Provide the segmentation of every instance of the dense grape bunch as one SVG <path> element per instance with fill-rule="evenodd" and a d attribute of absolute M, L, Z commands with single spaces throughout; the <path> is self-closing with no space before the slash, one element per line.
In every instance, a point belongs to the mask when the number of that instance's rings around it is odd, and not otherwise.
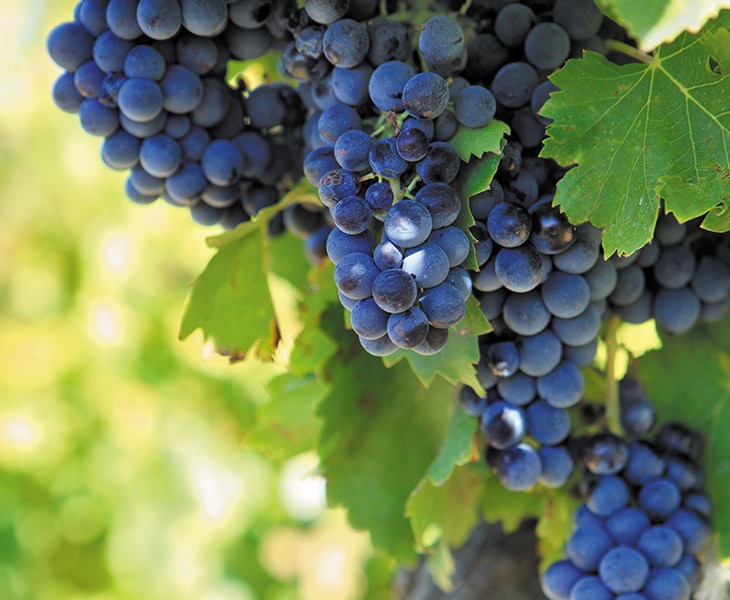
<path fill-rule="evenodd" d="M 627 444 L 614 436 L 588 440 L 591 449 L 603 448 L 599 455 L 593 452 L 587 461 L 582 486 L 585 500 L 574 516 L 574 529 L 565 547 L 565 558 L 551 565 L 542 577 L 543 590 L 550 600 L 589 600 L 633 597 L 651 600 L 662 598 L 688 600 L 697 588 L 702 576 L 699 555 L 708 544 L 711 534 L 711 502 L 702 489 L 704 474 L 698 462 L 703 444 L 697 433 L 678 423 L 668 423 L 660 429 L 652 442 L 641 438 Z"/>
<path fill-rule="evenodd" d="M 325 22 L 305 5 L 294 31 L 294 39 L 281 57 L 281 70 L 301 81 L 300 88 L 310 110 L 304 133 L 310 150 L 303 166 L 306 178 L 318 187 L 318 192 L 333 227 L 326 244 L 326 253 L 335 265 L 335 281 L 343 305 L 351 312 L 351 324 L 366 351 L 382 357 L 404 347 L 425 355 L 437 353 L 447 343 L 448 329 L 463 319 L 472 284 L 462 265 L 472 251 L 469 234 L 456 225 L 462 210 L 462 199 L 454 185 L 461 167 L 460 157 L 449 141 L 460 124 L 465 127 L 483 127 L 489 124 L 497 110 L 493 95 L 480 85 L 450 85 L 444 74 L 464 57 L 464 33 L 453 17 L 434 17 L 425 23 L 417 46 L 434 71 L 422 72 L 411 62 L 414 46 L 410 27 L 387 17 L 366 23 L 349 18 L 346 11 L 334 11 L 335 3 L 327 4 L 334 9 Z"/>
<path fill-rule="evenodd" d="M 285 29 L 291 4 L 285 1 L 181 2 L 174 0 L 80 0 L 74 20 L 57 26 L 48 36 L 47 47 L 52 59 L 65 70 L 54 85 L 53 98 L 61 110 L 78 114 L 81 127 L 91 135 L 104 137 L 100 154 L 105 164 L 114 170 L 130 171 L 124 190 L 133 203 L 150 204 L 160 197 L 173 206 L 188 207 L 194 220 L 205 225 L 220 223 L 227 228 L 233 227 L 279 199 L 281 182 L 294 181 L 300 174 L 302 103 L 293 88 L 279 84 L 264 85 L 250 92 L 232 89 L 225 81 L 228 60 L 256 58 L 289 33 Z"/>

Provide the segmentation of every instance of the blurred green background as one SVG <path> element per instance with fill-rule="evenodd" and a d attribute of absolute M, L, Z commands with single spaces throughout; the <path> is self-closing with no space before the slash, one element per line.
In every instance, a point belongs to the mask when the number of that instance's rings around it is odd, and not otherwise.
<path fill-rule="evenodd" d="M 316 458 L 306 454 L 285 462 L 274 462 L 246 448 L 245 437 L 257 407 L 268 400 L 264 384 L 282 369 L 247 361 L 232 366 L 207 350 L 200 335 L 178 343 L 177 334 L 188 286 L 212 255 L 203 240 L 213 232 L 193 224 L 187 212 L 161 203 L 146 207 L 133 206 L 123 195 L 124 174 L 108 170 L 99 159 L 100 140 L 82 133 L 75 116 L 60 112 L 51 102 L 51 87 L 60 71 L 45 54 L 45 35 L 55 24 L 71 18 L 74 1 L 4 2 L 0 27 L 0 244 L 0 597 L 4 600 L 148 599 L 209 600 L 290 599 L 343 600 L 387 597 L 388 570 L 373 556 L 367 535 L 350 530 L 341 511 L 324 509 L 324 482 L 315 476 Z"/>

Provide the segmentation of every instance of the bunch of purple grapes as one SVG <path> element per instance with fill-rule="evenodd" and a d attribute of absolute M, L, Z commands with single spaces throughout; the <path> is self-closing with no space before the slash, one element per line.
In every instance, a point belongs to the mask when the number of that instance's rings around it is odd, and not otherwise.
<path fill-rule="evenodd" d="M 411 62 L 413 47 L 409 26 L 383 17 L 366 25 L 348 15 L 352 5 L 346 2 L 306 2 L 294 30 L 294 39 L 284 51 L 279 65 L 284 73 L 301 80 L 300 93 L 311 110 L 305 128 L 305 140 L 311 149 L 304 163 L 304 175 L 318 187 L 319 198 L 328 211 L 324 249 L 336 266 L 335 279 L 342 304 L 351 312 L 351 325 L 367 352 L 382 357 L 404 347 L 426 355 L 440 351 L 448 340 L 448 329 L 463 319 L 472 283 L 463 265 L 473 246 L 468 233 L 455 224 L 464 204 L 454 184 L 462 165 L 459 155 L 449 142 L 459 127 L 482 128 L 490 123 L 497 107 L 493 96 L 485 87 L 469 85 L 465 80 L 445 80 L 465 65 L 464 33 L 456 20 L 447 16 L 432 17 L 423 25 L 417 45 L 431 71 L 421 73 Z"/>
<path fill-rule="evenodd" d="M 229 229 L 280 199 L 277 184 L 286 179 L 295 180 L 301 171 L 301 125 L 303 117 L 302 103 L 294 89 L 282 84 L 263 85 L 251 91 L 231 88 L 226 81 L 228 60 L 257 58 L 288 35 L 286 26 L 292 3 L 287 0 L 265 2 L 212 0 L 203 4 L 189 0 L 81 0 L 76 7 L 73 21 L 60 24 L 50 32 L 47 41 L 49 54 L 64 71 L 55 84 L 52 97 L 62 110 L 77 114 L 85 132 L 104 138 L 100 155 L 110 169 L 131 170 L 124 189 L 131 201 L 147 205 L 160 197 L 173 206 L 188 207 L 195 221 L 207 225 L 219 223 Z"/>
<path fill-rule="evenodd" d="M 551 565 L 542 576 L 543 589 L 549 600 L 689 600 L 699 585 L 702 576 L 699 555 L 709 543 L 712 531 L 710 497 L 703 491 L 704 473 L 699 463 L 704 443 L 696 432 L 679 423 L 666 423 L 651 442 L 641 438 L 628 443 L 611 434 L 601 434 L 586 441 L 584 452 L 585 473 L 581 485 L 585 500 L 575 514 L 573 531 L 565 547 L 565 558 Z"/>

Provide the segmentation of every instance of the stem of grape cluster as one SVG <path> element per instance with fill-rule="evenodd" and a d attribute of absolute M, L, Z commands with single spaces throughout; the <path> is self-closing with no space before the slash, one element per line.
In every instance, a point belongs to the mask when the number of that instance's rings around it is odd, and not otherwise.
<path fill-rule="evenodd" d="M 606 393 L 605 397 L 606 411 L 606 418 L 610 431 L 620 436 L 622 435 L 622 429 L 620 421 L 619 383 L 616 377 L 616 361 L 618 349 L 617 332 L 619 326 L 621 322 L 619 316 L 612 316 L 608 322 L 605 337 L 607 349 L 606 374 Z"/>
<path fill-rule="evenodd" d="M 615 40 L 606 40 L 604 44 L 607 50 L 613 50 L 622 53 L 643 63 L 650 63 L 653 59 L 653 57 L 625 43 Z"/>

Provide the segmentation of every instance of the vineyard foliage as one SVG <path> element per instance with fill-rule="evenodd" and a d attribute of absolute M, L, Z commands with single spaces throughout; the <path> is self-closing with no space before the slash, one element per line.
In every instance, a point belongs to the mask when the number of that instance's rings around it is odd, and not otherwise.
<path fill-rule="evenodd" d="M 365 354 L 347 325 L 328 262 L 309 268 L 297 240 L 267 238 L 267 224 L 276 212 L 293 203 L 317 203 L 316 190 L 305 181 L 292 189 L 279 205 L 265 209 L 256 219 L 208 242 L 217 252 L 193 286 L 180 331 L 182 339 L 198 329 L 234 362 L 250 355 L 284 364 L 288 370 L 269 385 L 270 401 L 260 409 L 248 442 L 273 456 L 292 456 L 313 446 L 318 451 L 331 505 L 344 505 L 354 527 L 368 530 L 376 547 L 405 563 L 416 561 L 417 552 L 440 552 L 445 546 L 461 544 L 481 516 L 513 528 L 525 517 L 536 517 L 544 560 L 556 560 L 570 531 L 569 521 L 575 503 L 566 490 L 540 490 L 533 495 L 505 491 L 482 463 L 474 419 L 465 416 L 457 404 L 458 383 L 481 389 L 473 367 L 478 358 L 477 337 L 490 327 L 472 298 L 465 319 L 452 330 L 445 351 L 427 358 L 403 350 L 383 360 Z M 713 231 L 730 231 L 730 74 L 730 20 L 724 2 L 602 1 L 598 5 L 636 37 L 641 52 L 626 48 L 639 61 L 619 66 L 592 52 L 570 61 L 550 78 L 559 88 L 541 111 L 553 120 L 541 155 L 574 166 L 559 183 L 555 199 L 574 224 L 588 221 L 604 229 L 605 256 L 630 254 L 650 242 L 662 206 L 682 221 L 704 216 L 703 227 Z M 639 362 L 644 385 L 662 420 L 685 420 L 707 434 L 708 487 L 714 497 L 718 553 L 730 560 L 730 496 L 726 483 L 730 468 L 730 443 L 722 431 L 727 426 L 730 394 L 730 340 L 727 321 L 722 329 L 702 325 L 689 335 L 674 337 L 664 334 Z M 487 130 L 461 131 L 452 142 L 465 162 L 458 185 L 463 200 L 486 189 L 496 170 L 507 128 L 495 121 Z M 596 366 L 587 369 L 587 380 L 600 390 L 604 376 Z M 627 351 L 636 353 L 646 342 L 628 337 Z"/>

